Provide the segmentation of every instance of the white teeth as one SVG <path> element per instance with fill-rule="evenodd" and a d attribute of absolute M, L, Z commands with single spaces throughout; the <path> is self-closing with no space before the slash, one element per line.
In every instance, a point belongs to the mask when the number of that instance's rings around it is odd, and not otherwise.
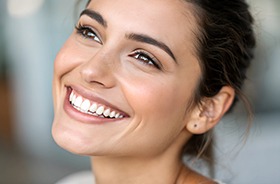
<path fill-rule="evenodd" d="M 75 101 L 74 104 L 76 107 L 80 107 L 83 101 L 82 97 L 80 96 L 78 96 Z"/>
<path fill-rule="evenodd" d="M 120 116 L 120 114 L 118 112 L 115 116 L 115 118 L 119 118 Z"/>
<path fill-rule="evenodd" d="M 105 107 L 101 106 L 96 110 L 96 114 L 100 115 L 103 114 L 104 110 L 104 108 Z"/>
<path fill-rule="evenodd" d="M 107 117 L 110 115 L 110 109 L 106 109 L 103 113 L 104 116 Z"/>
<path fill-rule="evenodd" d="M 112 111 L 109 116 L 111 118 L 113 118 L 116 114 L 116 112 L 114 111 Z"/>
<path fill-rule="evenodd" d="M 84 100 L 82 104 L 81 103 L 81 107 L 80 107 L 82 111 L 87 112 L 89 110 L 90 106 L 90 101 L 88 100 Z"/>
<path fill-rule="evenodd" d="M 105 111 L 105 106 L 100 106 L 96 103 L 92 103 L 92 105 L 90 101 L 91 100 L 85 99 L 81 96 L 78 96 L 72 91 L 69 97 L 69 100 L 72 105 L 78 110 L 84 113 L 85 113 L 89 114 L 97 116 L 96 115 L 109 118 L 109 117 L 111 118 L 120 119 L 124 117 L 124 116 L 119 113 L 116 112 L 111 110 L 110 108 L 106 108 L 106 110 Z"/>
<path fill-rule="evenodd" d="M 97 104 L 95 103 L 93 103 L 90 108 L 89 110 L 93 113 L 96 112 L 97 108 Z"/>
<path fill-rule="evenodd" d="M 73 97 L 74 95 L 73 90 L 70 95 L 69 100 L 71 103 L 73 101 Z"/>
<path fill-rule="evenodd" d="M 76 100 L 76 96 L 74 94 L 72 97 L 71 103 L 74 104 L 75 100 Z"/>

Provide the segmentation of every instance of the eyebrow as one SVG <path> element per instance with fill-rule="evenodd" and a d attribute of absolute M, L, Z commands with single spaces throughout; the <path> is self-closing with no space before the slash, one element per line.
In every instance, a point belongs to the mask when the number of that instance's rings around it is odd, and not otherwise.
<path fill-rule="evenodd" d="M 147 35 L 142 34 L 138 34 L 132 33 L 125 36 L 128 38 L 128 39 L 144 43 L 150 44 L 158 47 L 163 50 L 169 55 L 173 58 L 173 59 L 177 64 L 177 61 L 174 55 L 171 50 L 167 45 L 160 41 L 158 41 L 151 37 Z"/>
<path fill-rule="evenodd" d="M 177 63 L 177 61 L 173 53 L 169 47 L 164 43 L 153 38 L 147 35 L 141 34 L 129 33 L 131 34 L 126 34 L 126 38 L 132 40 L 139 42 L 150 44 L 155 46 L 158 47 L 163 50 Z M 103 26 L 103 27 L 107 28 L 107 21 L 103 18 L 101 14 L 93 10 L 89 9 L 86 9 L 81 12 L 80 17 L 84 15 L 86 15 L 93 19 Z"/>
<path fill-rule="evenodd" d="M 87 9 L 86 9 L 82 11 L 80 15 L 80 17 L 84 15 L 86 15 L 95 20 L 104 27 L 107 28 L 107 24 L 106 19 L 105 21 L 101 14 L 93 10 Z"/>

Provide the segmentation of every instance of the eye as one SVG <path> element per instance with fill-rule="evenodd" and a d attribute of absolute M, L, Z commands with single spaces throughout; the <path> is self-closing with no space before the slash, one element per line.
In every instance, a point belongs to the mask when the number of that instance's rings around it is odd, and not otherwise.
<path fill-rule="evenodd" d="M 80 24 L 79 25 L 75 27 L 77 31 L 77 33 L 84 37 L 84 38 L 93 40 L 101 44 L 102 44 L 101 40 L 100 39 L 92 28 L 87 26 L 84 26 Z"/>
<path fill-rule="evenodd" d="M 148 53 L 144 51 L 134 51 L 133 53 L 128 56 L 130 56 L 138 60 L 144 64 L 145 64 L 152 67 L 156 67 L 157 69 L 161 69 L 160 63 L 155 57 Z"/>

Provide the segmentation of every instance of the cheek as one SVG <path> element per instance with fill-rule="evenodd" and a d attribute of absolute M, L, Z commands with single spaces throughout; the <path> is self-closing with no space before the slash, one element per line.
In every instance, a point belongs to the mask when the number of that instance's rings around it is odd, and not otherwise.
<path fill-rule="evenodd" d="M 58 53 L 55 59 L 54 64 L 54 68 L 53 81 L 52 86 L 53 84 L 52 91 L 53 93 L 54 109 L 56 113 L 56 109 L 58 109 L 62 91 L 61 80 L 62 76 L 73 68 L 73 62 L 71 59 L 72 54 L 74 54 L 70 51 L 73 49 L 69 49 L 68 43 L 66 42 L 65 44 Z"/>
<path fill-rule="evenodd" d="M 186 107 L 187 109 L 187 104 L 190 99 L 190 94 L 183 92 L 178 85 L 174 82 L 169 80 L 165 80 L 161 84 L 160 80 L 153 80 L 157 82 L 144 82 L 142 81 L 138 83 L 134 82 L 135 85 L 129 85 L 130 90 L 129 95 L 130 95 L 129 99 L 132 107 L 137 115 L 141 115 L 144 118 L 151 119 L 155 120 L 155 119 L 159 120 L 167 118 L 171 120 L 175 118 L 182 120 Z"/>
<path fill-rule="evenodd" d="M 57 55 L 54 64 L 54 73 L 55 77 L 60 77 L 64 74 L 70 71 L 76 66 L 81 62 L 78 62 L 82 59 L 80 58 L 81 54 L 78 49 L 73 42 L 71 38 L 69 38 Z"/>
<path fill-rule="evenodd" d="M 190 94 L 183 93 L 179 90 L 177 85 L 173 81 L 161 83 L 158 81 L 154 83 L 152 82 L 146 82 L 146 83 L 142 81 L 143 82 L 139 83 L 134 82 L 134 85 L 129 86 L 130 90 L 128 100 L 135 114 L 135 118 L 140 121 L 141 128 L 145 133 L 148 141 L 157 139 L 151 139 L 151 137 L 158 136 L 158 141 L 168 137 L 170 138 L 179 134 L 183 128 L 184 124 L 183 119 L 184 119 L 187 106 L 188 102 L 190 99 Z"/>
<path fill-rule="evenodd" d="M 178 140 L 183 130 L 188 119 L 188 114 L 186 114 L 193 96 L 193 92 L 196 86 L 198 79 L 197 75 L 193 73 L 189 76 L 186 77 L 185 71 L 183 76 L 179 74 L 170 76 L 158 77 L 154 76 L 150 78 L 141 76 L 141 78 L 133 77 L 126 77 L 126 82 L 124 88 L 124 93 L 128 102 L 134 113 L 134 119 L 137 123 L 137 128 L 130 130 L 128 134 L 133 135 L 132 140 L 138 140 L 132 144 L 134 144 L 143 151 L 159 153 Z M 186 78 L 191 79 L 183 81 L 178 79 Z"/>
<path fill-rule="evenodd" d="M 55 59 L 54 64 L 53 88 L 54 102 L 59 94 L 58 94 L 62 89 L 60 88 L 65 87 L 61 85 L 62 79 L 63 81 L 63 76 L 69 73 L 77 68 L 87 61 L 87 59 L 91 57 L 90 52 L 80 46 L 79 45 L 73 35 L 72 34 L 69 38 L 58 53 Z M 71 74 L 74 75 L 78 75 L 78 73 L 74 73 L 76 74 Z"/>

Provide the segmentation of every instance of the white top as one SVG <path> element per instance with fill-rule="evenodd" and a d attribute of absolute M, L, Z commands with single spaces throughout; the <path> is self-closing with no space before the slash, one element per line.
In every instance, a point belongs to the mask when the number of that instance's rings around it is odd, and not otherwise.
<path fill-rule="evenodd" d="M 95 184 L 95 180 L 93 175 L 92 172 L 93 171 L 81 171 L 76 173 L 75 173 L 68 176 L 64 178 L 56 183 L 54 184 Z M 219 181 L 215 180 L 213 180 L 219 184 L 225 184 Z"/>
<path fill-rule="evenodd" d="M 54 184 L 95 184 L 95 180 L 93 175 L 92 172 L 93 171 L 81 171 L 76 173 L 75 173 L 68 176 L 64 178 L 56 183 Z"/>

